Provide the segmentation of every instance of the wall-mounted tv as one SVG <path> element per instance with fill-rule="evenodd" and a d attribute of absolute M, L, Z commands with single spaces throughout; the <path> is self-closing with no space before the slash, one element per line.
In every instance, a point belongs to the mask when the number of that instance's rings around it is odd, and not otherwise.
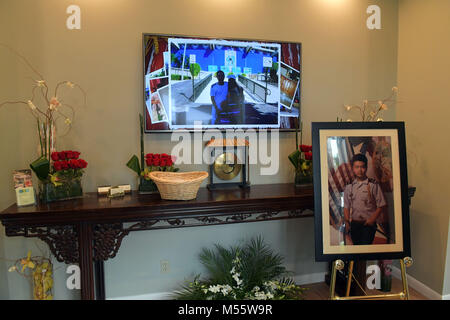
<path fill-rule="evenodd" d="M 203 130 L 211 128 L 222 130 L 231 129 L 279 129 L 283 131 L 294 131 L 298 123 L 301 100 L 301 43 L 293 43 L 255 40 L 227 39 L 154 34 L 143 34 L 145 132 L 168 132 L 179 129 L 194 131 L 200 123 Z"/>

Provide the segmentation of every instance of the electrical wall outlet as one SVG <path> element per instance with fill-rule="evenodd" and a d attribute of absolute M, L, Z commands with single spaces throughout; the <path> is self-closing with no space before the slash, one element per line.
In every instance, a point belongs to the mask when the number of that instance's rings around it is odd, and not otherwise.
<path fill-rule="evenodd" d="M 169 261 L 167 260 L 161 260 L 160 263 L 160 269 L 162 274 L 169 273 L 170 269 Z"/>

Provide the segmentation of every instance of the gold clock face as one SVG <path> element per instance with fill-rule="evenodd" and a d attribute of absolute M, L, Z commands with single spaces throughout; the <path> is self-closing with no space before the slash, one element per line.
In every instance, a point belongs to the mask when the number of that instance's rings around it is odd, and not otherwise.
<path fill-rule="evenodd" d="M 222 180 L 230 180 L 237 176 L 240 172 L 243 164 L 239 164 L 237 157 L 234 153 L 227 152 L 229 153 L 223 153 L 216 158 L 213 166 L 215 175 Z"/>

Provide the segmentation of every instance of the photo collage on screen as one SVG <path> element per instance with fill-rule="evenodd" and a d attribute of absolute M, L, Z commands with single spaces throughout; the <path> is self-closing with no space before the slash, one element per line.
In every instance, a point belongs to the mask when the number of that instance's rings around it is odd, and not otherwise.
<path fill-rule="evenodd" d="M 219 129 L 236 128 L 296 129 L 300 108 L 301 56 L 301 44 L 231 40 L 227 40 L 145 35 L 144 40 L 146 131 L 159 130 L 194 129 L 194 122 L 200 121 L 203 128 L 215 128 Z"/>

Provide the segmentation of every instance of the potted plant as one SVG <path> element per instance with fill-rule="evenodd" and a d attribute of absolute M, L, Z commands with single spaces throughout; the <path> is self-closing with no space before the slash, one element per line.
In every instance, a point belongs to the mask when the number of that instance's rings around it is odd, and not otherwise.
<path fill-rule="evenodd" d="M 145 165 L 144 169 L 140 172 L 140 176 L 139 193 L 154 193 L 159 191 L 155 183 L 150 177 L 149 173 L 155 171 L 161 171 L 176 172 L 180 169 L 174 167 L 174 157 L 164 153 L 162 154 L 154 154 L 150 153 L 145 155 Z"/>
<path fill-rule="evenodd" d="M 381 291 L 385 292 L 389 292 L 391 291 L 392 281 L 392 265 L 393 261 L 391 260 L 380 260 L 379 263 L 381 271 Z"/>
<path fill-rule="evenodd" d="M 72 199 L 82 197 L 83 193 L 81 182 L 81 178 L 88 163 L 84 160 L 79 158 L 81 152 L 75 151 L 63 151 L 59 152 L 52 152 L 50 162 L 45 158 L 41 158 L 33 162 L 30 166 L 36 174 L 39 180 L 39 199 L 44 203 L 55 201 Z"/>
<path fill-rule="evenodd" d="M 143 117 L 140 113 L 139 117 L 140 121 L 140 161 L 136 155 L 133 155 L 127 163 L 127 166 L 136 173 L 139 179 L 139 185 L 138 189 L 140 194 L 157 193 L 158 191 L 157 187 L 148 174 L 153 171 L 165 171 L 176 172 L 180 169 L 174 167 L 175 157 L 164 153 L 162 154 L 157 154 L 149 153 L 144 156 L 144 144 L 143 140 L 144 130 L 144 122 Z"/>
<path fill-rule="evenodd" d="M 299 122 L 300 130 L 297 126 L 296 135 L 296 150 L 289 155 L 288 157 L 290 161 L 293 165 L 295 169 L 295 177 L 294 181 L 296 186 L 307 186 L 312 184 L 313 180 L 312 155 L 312 145 L 302 145 L 302 124 L 303 123 Z M 300 131 L 300 145 L 298 142 L 298 131 Z"/>
<path fill-rule="evenodd" d="M 25 258 L 18 259 L 8 270 L 10 272 L 16 272 L 30 281 L 33 291 L 33 300 L 53 300 L 53 266 L 50 257 L 38 256 L 33 256 L 30 250 Z"/>
<path fill-rule="evenodd" d="M 0 103 L 0 107 L 6 105 L 25 106 L 31 114 L 36 120 L 39 143 L 39 151 L 38 159 L 31 163 L 30 165 L 40 181 L 40 197 L 44 202 L 70 198 L 76 196 L 82 196 L 80 177 L 81 179 L 82 169 L 88 164 L 73 156 L 73 151 L 70 151 L 71 159 L 66 157 L 69 151 L 64 151 L 64 159 L 53 160 L 52 157 L 55 153 L 56 149 L 57 130 L 61 121 L 64 123 L 65 129 L 61 135 L 66 135 L 71 128 L 75 113 L 75 106 L 66 102 L 66 99 L 62 99 L 68 91 L 76 89 L 82 94 L 85 107 L 86 105 L 86 93 L 79 85 L 73 82 L 65 80 L 58 82 L 53 89 L 38 70 L 22 55 L 9 46 L 0 43 L 0 47 L 10 51 L 29 67 L 33 74 L 33 83 L 31 91 L 31 98 L 28 100 L 17 100 L 7 101 Z M 53 165 L 55 161 L 68 161 L 72 160 L 70 165 L 65 163 L 56 169 Z M 85 166 L 75 168 L 75 162 L 77 166 Z M 56 173 L 58 170 L 63 172 Z"/>
<path fill-rule="evenodd" d="M 242 245 L 226 248 L 218 244 L 215 245 L 215 250 L 204 248 L 200 255 L 200 260 L 208 272 L 208 277 L 201 279 L 200 275 L 195 276 L 194 280 L 183 286 L 180 291 L 175 292 L 175 298 L 185 300 L 293 300 L 302 299 L 306 289 L 296 285 L 292 278 L 288 277 L 289 273 L 283 265 L 283 258 L 267 246 L 261 237 L 257 237 Z"/>

